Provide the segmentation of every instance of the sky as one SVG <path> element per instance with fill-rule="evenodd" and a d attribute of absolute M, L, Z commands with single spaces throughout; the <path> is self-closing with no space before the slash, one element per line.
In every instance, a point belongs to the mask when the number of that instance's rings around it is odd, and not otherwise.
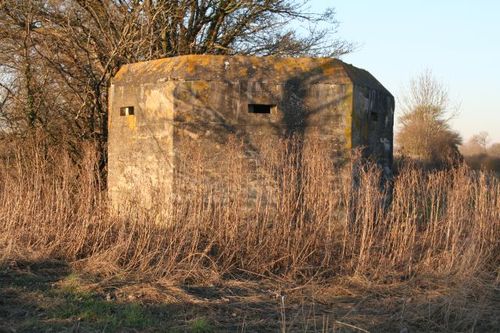
<path fill-rule="evenodd" d="M 311 11 L 318 12 L 328 7 L 334 7 L 339 23 L 338 36 L 357 44 L 356 51 L 342 57 L 342 60 L 369 71 L 397 98 L 402 96 L 411 78 L 429 69 L 448 91 L 452 106 L 459 106 L 459 113 L 452 121 L 451 126 L 460 133 L 466 141 L 474 134 L 484 131 L 488 132 L 491 142 L 500 142 L 500 0 L 415 0 L 411 1 L 381 0 L 310 0 Z M 396 105 L 396 118 L 399 111 Z"/>

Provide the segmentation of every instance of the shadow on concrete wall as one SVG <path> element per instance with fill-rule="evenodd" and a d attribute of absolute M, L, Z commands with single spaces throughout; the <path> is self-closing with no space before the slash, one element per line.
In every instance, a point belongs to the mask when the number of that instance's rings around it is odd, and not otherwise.
<path fill-rule="evenodd" d="M 311 120 L 317 115 L 323 112 L 331 112 L 330 117 L 324 118 L 330 121 L 335 119 L 343 124 L 331 124 L 332 128 L 336 126 L 341 127 L 343 132 L 345 110 L 341 110 L 342 116 L 334 119 L 334 107 L 342 107 L 342 103 L 349 97 L 343 95 L 325 94 L 331 97 L 327 100 L 313 100 L 318 97 L 309 95 L 315 91 L 311 88 L 316 84 L 324 84 L 324 90 L 336 84 L 324 82 L 325 75 L 322 68 L 330 66 L 337 66 L 334 59 L 331 64 L 323 64 L 323 67 L 318 67 L 288 78 L 284 81 L 265 82 L 258 86 L 267 90 L 262 91 L 262 96 L 273 96 L 279 115 L 279 121 L 272 121 L 268 118 L 269 122 L 262 125 L 271 128 L 272 136 L 278 139 L 284 139 L 287 144 L 282 156 L 283 157 L 281 169 L 293 165 L 296 171 L 296 180 L 293 188 L 288 189 L 294 196 L 297 203 L 302 202 L 303 188 L 303 167 L 305 140 L 318 139 L 307 135 L 309 129 L 313 126 L 318 126 L 317 119 L 313 125 Z M 249 160 L 261 160 L 266 158 L 256 142 L 258 138 L 252 130 L 253 128 L 234 122 L 235 110 L 217 110 L 217 103 L 211 103 L 210 96 L 200 97 L 197 92 L 189 91 L 184 84 L 174 89 L 174 98 L 182 99 L 183 107 L 189 109 L 196 114 L 199 124 L 194 121 L 181 124 L 201 137 L 210 130 L 212 136 L 204 139 L 223 146 L 231 137 L 235 137 L 242 143 L 243 153 Z M 231 87 L 239 87 L 239 83 L 243 81 L 242 87 L 247 91 L 239 91 L 239 95 L 232 91 L 227 92 L 229 96 L 237 96 L 241 99 L 240 103 L 233 103 L 234 107 L 239 104 L 239 113 L 246 113 L 246 103 L 254 102 L 246 99 L 248 91 L 248 82 L 252 82 L 252 78 L 243 78 L 236 83 L 221 79 L 222 84 Z M 332 169 L 342 153 L 332 149 Z M 343 141 L 348 139 L 331 137 L 325 140 L 335 141 Z M 274 174 L 277 184 L 283 183 L 279 174 Z M 278 85 L 281 87 L 279 95 L 272 89 Z M 297 213 L 301 210 L 301 206 L 297 206 Z M 271 73 L 276 69 L 268 68 Z M 226 160 L 233 156 L 224 156 Z M 252 91 L 253 96 L 258 94 Z M 199 116 L 200 112 L 206 114 Z M 208 67 L 205 71 L 211 71 Z M 231 122 L 228 118 L 233 118 Z"/>
<path fill-rule="evenodd" d="M 291 77 L 284 81 L 266 82 L 260 86 L 268 87 L 268 91 L 263 91 L 261 95 L 270 96 L 276 95 L 271 88 L 277 85 L 282 86 L 282 94 L 276 97 L 276 102 L 281 121 L 275 122 L 270 120 L 265 126 L 270 127 L 275 138 L 284 139 L 292 139 L 286 150 L 289 156 L 299 167 L 303 158 L 304 142 L 308 129 L 312 126 L 311 120 L 315 115 L 329 110 L 345 101 L 346 96 L 337 96 L 329 100 L 306 104 L 306 101 L 314 100 L 314 96 L 309 96 L 313 85 L 320 83 L 325 76 L 321 67 L 313 69 Z M 199 117 L 201 123 L 186 123 L 182 126 L 189 127 L 190 131 L 200 133 L 200 137 L 209 129 L 213 131 L 211 139 L 214 143 L 223 144 L 229 141 L 229 137 L 233 136 L 242 142 L 244 153 L 248 158 L 257 160 L 265 158 L 259 148 L 255 143 L 256 137 L 246 126 L 230 122 L 225 115 L 226 112 L 235 112 L 231 110 L 218 110 L 214 103 L 205 102 L 201 111 L 211 115 L 208 117 Z M 199 103 L 200 99 L 193 91 L 190 96 L 185 96 L 187 90 L 177 87 L 174 92 L 174 96 L 181 96 L 184 103 L 194 102 L 189 106 L 196 112 L 200 111 Z M 225 81 L 221 79 L 222 83 L 230 87 L 235 86 L 234 82 Z M 246 105 L 240 105 L 239 113 L 247 113 Z M 250 82 L 251 79 L 242 78 L 241 82 Z M 211 118 L 211 122 L 203 122 L 204 118 Z M 240 93 L 240 98 L 244 99 L 243 95 L 246 91 Z M 301 187 L 300 176 L 297 187 Z M 335 66 L 335 60 L 332 60 L 332 66 Z M 235 92 L 228 92 L 232 97 Z M 343 125 L 332 124 L 332 127 Z M 275 69 L 269 68 L 270 73 Z M 211 71 L 208 67 L 205 71 Z M 245 89 L 248 84 L 244 84 Z"/>

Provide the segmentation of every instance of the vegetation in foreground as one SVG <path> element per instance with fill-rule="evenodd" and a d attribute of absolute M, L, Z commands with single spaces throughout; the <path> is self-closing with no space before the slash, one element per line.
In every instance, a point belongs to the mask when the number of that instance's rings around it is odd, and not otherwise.
<path fill-rule="evenodd" d="M 382 331 L 407 329 L 411 331 L 498 331 L 498 275 L 500 227 L 500 182 L 493 174 L 473 171 L 463 166 L 448 170 L 431 172 L 404 166 L 393 180 L 392 191 L 382 190 L 379 169 L 355 162 L 333 171 L 330 158 L 317 146 L 302 147 L 317 150 L 312 159 L 301 162 L 285 142 L 283 147 L 272 150 L 276 155 L 263 159 L 258 167 L 248 165 L 236 146 L 233 160 L 218 167 L 224 177 L 223 184 L 206 181 L 201 156 L 190 156 L 198 182 L 190 183 L 190 199 L 144 211 L 132 206 L 118 215 L 109 211 L 98 179 L 96 154 L 90 148 L 82 163 L 76 164 L 60 152 L 26 145 L 1 162 L 7 167 L 0 170 L 0 222 L 2 321 L 18 330 L 30 331 L 35 327 L 78 328 L 82 331 L 108 330 L 161 330 L 168 326 L 182 330 L 206 330 L 280 331 Z M 47 279 L 39 270 L 56 259 L 67 270 Z M 138 297 L 123 291 L 141 285 L 153 289 L 156 296 Z M 270 186 L 258 187 L 249 194 L 247 185 L 262 176 Z M 16 306 L 26 309 L 26 315 L 20 319 L 9 310 Z M 246 283 L 244 288 L 229 288 L 233 282 Z M 342 297 L 350 297 L 348 311 Z M 185 296 L 168 297 L 176 290 Z M 264 170 L 263 175 L 252 174 L 251 170 Z M 38 299 L 36 307 L 30 297 Z M 184 297 L 201 292 L 197 297 Z"/>

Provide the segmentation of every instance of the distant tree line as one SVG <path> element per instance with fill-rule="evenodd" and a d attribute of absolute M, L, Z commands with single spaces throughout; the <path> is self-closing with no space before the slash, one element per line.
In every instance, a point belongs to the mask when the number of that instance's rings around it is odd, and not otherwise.
<path fill-rule="evenodd" d="M 475 169 L 478 169 L 494 171 L 500 175 L 500 143 L 490 143 L 489 134 L 486 132 L 481 132 L 474 135 L 460 147 L 461 154 L 463 154 L 468 165 Z"/>

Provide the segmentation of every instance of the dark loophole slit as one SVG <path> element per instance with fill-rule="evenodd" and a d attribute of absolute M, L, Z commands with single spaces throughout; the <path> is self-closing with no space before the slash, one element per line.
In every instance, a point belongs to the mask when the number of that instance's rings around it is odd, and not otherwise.
<path fill-rule="evenodd" d="M 272 109 L 276 106 L 275 105 L 267 104 L 249 104 L 248 107 L 248 111 L 249 113 L 264 114 L 271 114 Z"/>

